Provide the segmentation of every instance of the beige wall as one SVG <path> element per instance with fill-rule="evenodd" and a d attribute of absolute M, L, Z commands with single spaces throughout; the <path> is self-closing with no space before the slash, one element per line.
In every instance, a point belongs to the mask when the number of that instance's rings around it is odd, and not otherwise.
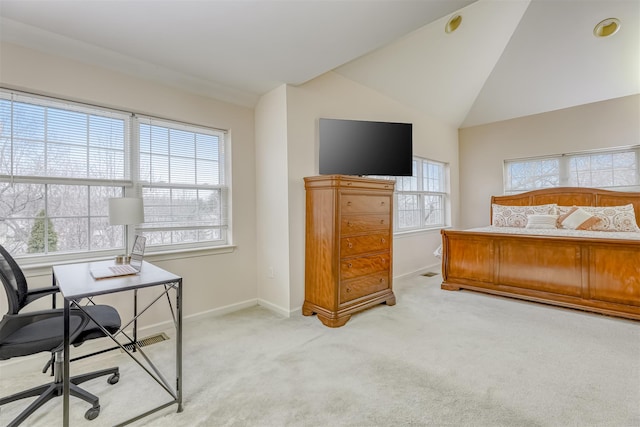
<path fill-rule="evenodd" d="M 289 312 L 290 277 L 289 272 L 289 220 L 287 211 L 288 201 L 288 170 L 287 166 L 288 152 L 287 144 L 286 85 L 283 85 L 261 97 L 256 108 L 255 116 L 256 142 L 256 175 L 257 253 L 257 266 L 258 298 L 261 305 L 269 307 L 288 316 Z"/>
<path fill-rule="evenodd" d="M 185 277 L 185 314 L 190 315 L 212 311 L 224 311 L 259 303 L 284 314 L 298 311 L 304 299 L 304 246 L 305 200 L 303 177 L 318 175 L 317 126 L 319 117 L 408 122 L 414 123 L 414 154 L 447 163 L 451 166 L 451 212 L 458 212 L 458 159 L 457 130 L 452 126 L 433 119 L 334 73 L 328 73 L 300 87 L 282 86 L 263 96 L 254 110 L 231 105 L 150 81 L 5 43 L 2 47 L 1 84 L 6 87 L 229 130 L 232 144 L 233 243 L 238 246 L 233 252 L 217 255 L 194 253 L 176 258 L 169 256 L 150 256 L 148 260 Z M 440 242 L 439 231 L 407 234 L 394 239 L 394 277 L 410 274 L 440 265 L 432 253 Z M 50 282 L 49 270 L 28 271 L 30 284 L 47 286 Z M 128 299 L 108 299 L 124 311 L 131 309 Z M 164 313 L 160 311 L 145 322 L 149 324 L 165 321 Z"/>
<path fill-rule="evenodd" d="M 414 123 L 414 155 L 448 163 L 450 167 L 451 221 L 454 226 L 468 227 L 487 224 L 489 219 L 489 196 L 502 193 L 502 161 L 506 159 L 636 144 L 640 139 L 640 99 L 638 95 L 461 130 L 398 103 L 370 89 L 331 72 L 298 87 L 284 85 L 263 96 L 254 110 L 233 105 L 113 71 L 3 43 L 0 65 L 0 84 L 6 87 L 229 130 L 232 146 L 233 239 L 235 250 L 222 254 L 192 253 L 181 257 L 151 256 L 149 260 L 185 277 L 185 314 L 190 315 L 212 311 L 226 311 L 258 302 L 286 315 L 299 310 L 304 298 L 304 245 L 305 201 L 303 177 L 318 175 L 318 121 L 319 117 L 408 122 Z M 438 230 L 400 235 L 394 238 L 394 277 L 438 268 L 439 260 L 431 254 L 441 241 Z M 48 269 L 28 271 L 31 284 L 47 286 L 51 281 Z M 153 323 L 167 320 L 159 313 L 146 322 Z M 115 304 L 130 309 L 128 300 L 116 299 Z"/>
<path fill-rule="evenodd" d="M 289 193 L 289 236 L 291 292 L 290 306 L 292 310 L 299 310 L 304 300 L 304 252 L 305 206 L 304 177 L 318 175 L 318 119 L 322 117 L 362 120 L 409 122 L 413 123 L 414 141 L 414 155 L 450 163 L 451 169 L 453 195 L 457 194 L 458 155 L 457 148 L 457 128 L 433 119 L 417 111 L 406 107 L 372 90 L 345 78 L 336 73 L 330 72 L 299 87 L 289 87 L 287 93 Z M 440 261 L 431 254 L 441 242 L 438 230 L 413 234 L 394 239 L 394 277 L 424 270 L 428 266 L 438 266 Z M 457 212 L 458 199 L 454 196 L 452 202 L 453 212 Z"/>
<path fill-rule="evenodd" d="M 254 110 L 225 103 L 138 78 L 4 43 L 1 45 L 0 82 L 2 86 L 161 117 L 229 130 L 232 150 L 232 217 L 234 251 L 224 254 L 197 256 L 203 253 L 193 253 L 186 257 L 175 258 L 150 256 L 149 261 L 184 277 L 184 310 L 186 316 L 211 311 L 221 311 L 256 303 L 256 222 L 254 122 Z M 46 286 L 51 283 L 49 269 L 28 272 L 30 284 Z M 168 320 L 165 310 L 147 319 L 144 323 L 151 324 Z M 130 309 L 130 297 L 119 297 L 116 301 L 119 310 L 126 311 Z"/>
<path fill-rule="evenodd" d="M 490 221 L 490 195 L 503 194 L 503 160 L 508 159 L 576 152 L 586 150 L 636 145 L 640 142 L 640 94 L 621 98 L 479 126 L 459 130 L 460 168 L 460 187 L 461 211 L 459 227 L 465 228 L 488 225 Z"/>
<path fill-rule="evenodd" d="M 261 304 L 286 314 L 298 312 L 304 300 L 305 240 L 305 206 L 304 177 L 318 175 L 318 121 L 319 117 L 408 122 L 414 125 L 414 153 L 420 156 L 449 163 L 451 168 L 451 186 L 457 190 L 457 129 L 401 105 L 378 93 L 331 72 L 298 87 L 284 85 L 262 96 L 255 110 L 256 133 L 257 265 L 258 297 Z M 394 238 L 394 277 L 411 274 L 429 267 L 439 268 L 439 260 L 432 255 L 440 242 L 439 230 L 409 234 Z M 457 212 L 458 198 L 452 197 L 453 212 Z"/>

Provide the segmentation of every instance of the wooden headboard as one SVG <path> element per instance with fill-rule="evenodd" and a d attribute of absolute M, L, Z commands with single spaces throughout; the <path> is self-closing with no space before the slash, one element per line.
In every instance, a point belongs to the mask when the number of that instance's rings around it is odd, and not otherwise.
<path fill-rule="evenodd" d="M 640 192 L 631 192 L 613 191 L 593 188 L 573 187 L 557 187 L 554 188 L 535 190 L 514 195 L 492 196 L 491 201 L 492 206 L 494 204 L 514 206 L 522 206 L 537 205 L 555 203 L 561 206 L 618 206 L 622 205 L 633 204 L 636 218 L 636 223 L 640 225 Z M 491 218 L 493 218 L 493 212 L 491 212 Z"/>

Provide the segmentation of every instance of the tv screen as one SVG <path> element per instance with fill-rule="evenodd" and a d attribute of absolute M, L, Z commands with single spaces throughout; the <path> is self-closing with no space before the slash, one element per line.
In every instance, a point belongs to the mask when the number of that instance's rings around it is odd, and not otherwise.
<path fill-rule="evenodd" d="M 324 175 L 334 174 L 355 175 L 371 175 L 412 176 L 412 123 L 400 123 L 328 119 L 321 118 L 319 122 L 319 174 Z"/>

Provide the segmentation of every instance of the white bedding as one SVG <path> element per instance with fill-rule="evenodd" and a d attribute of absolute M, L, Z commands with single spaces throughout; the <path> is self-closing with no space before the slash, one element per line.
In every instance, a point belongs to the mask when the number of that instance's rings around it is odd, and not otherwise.
<path fill-rule="evenodd" d="M 508 234 L 529 235 L 551 236 L 570 237 L 582 237 L 607 239 L 640 240 L 640 232 L 612 232 L 602 231 L 580 230 L 558 229 L 531 229 L 515 227 L 503 227 L 487 226 L 475 228 L 465 230 L 465 231 L 480 232 Z"/>
<path fill-rule="evenodd" d="M 487 226 L 475 228 L 467 229 L 463 231 L 507 234 L 528 235 L 571 237 L 577 237 L 598 238 L 611 239 L 634 240 L 640 241 L 640 232 L 613 232 L 582 230 L 558 229 L 530 229 L 518 227 L 504 227 Z M 437 258 L 442 259 L 442 244 L 433 253 Z"/>

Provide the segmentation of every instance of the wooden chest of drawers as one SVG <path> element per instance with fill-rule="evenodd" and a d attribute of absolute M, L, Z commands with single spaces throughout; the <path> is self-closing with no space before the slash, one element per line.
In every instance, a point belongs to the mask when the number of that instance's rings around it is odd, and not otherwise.
<path fill-rule="evenodd" d="M 393 196 L 394 182 L 391 181 L 340 175 L 305 177 L 306 199 L 306 222 L 305 299 L 302 310 L 303 315 L 316 314 L 323 324 L 330 327 L 338 327 L 344 325 L 354 313 L 382 303 L 393 306 L 396 300 L 392 290 L 392 240 Z"/>

